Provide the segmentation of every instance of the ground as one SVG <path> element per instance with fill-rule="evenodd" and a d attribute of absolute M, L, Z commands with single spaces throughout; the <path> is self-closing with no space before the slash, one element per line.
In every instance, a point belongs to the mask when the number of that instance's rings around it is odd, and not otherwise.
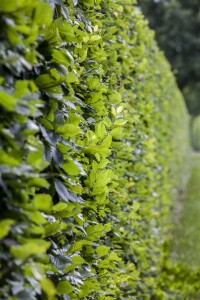
<path fill-rule="evenodd" d="M 171 252 L 172 258 L 190 265 L 192 267 L 200 266 L 200 154 L 194 153 L 191 158 L 192 170 L 190 179 L 184 195 L 179 201 L 173 217 L 174 228 L 172 232 L 171 241 Z"/>

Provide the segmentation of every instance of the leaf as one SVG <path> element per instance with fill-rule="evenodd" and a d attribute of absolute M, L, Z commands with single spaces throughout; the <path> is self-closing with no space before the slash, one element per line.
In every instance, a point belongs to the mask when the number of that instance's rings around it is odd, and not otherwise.
<path fill-rule="evenodd" d="M 40 3 L 40 1 L 37 5 L 37 7 L 34 16 L 34 22 L 38 23 L 36 24 L 39 25 L 50 25 L 53 19 L 53 10 L 51 6 L 46 3 Z"/>
<path fill-rule="evenodd" d="M 55 178 L 54 185 L 55 183 L 55 188 L 57 192 L 61 199 L 67 202 L 70 200 L 70 201 L 75 202 L 82 202 L 82 198 L 78 196 L 77 196 L 71 192 L 69 192 L 65 186 L 60 180 L 56 179 Z"/>
<path fill-rule="evenodd" d="M 21 259 L 24 260 L 31 256 L 36 255 L 42 254 L 46 252 L 47 250 L 51 245 L 51 243 L 46 241 L 40 240 L 37 240 L 33 241 L 29 241 L 26 243 L 22 245 L 17 245 L 11 246 L 10 250 L 12 254 L 16 257 Z"/>
<path fill-rule="evenodd" d="M 66 21 L 62 21 L 62 24 L 59 29 L 60 34 L 64 37 L 65 41 L 72 43 L 72 42 L 76 42 L 76 40 L 74 32 L 73 26 Z"/>
<path fill-rule="evenodd" d="M 48 278 L 44 278 L 40 281 L 40 285 L 45 294 L 47 295 L 48 299 L 53 299 L 56 294 L 56 289 L 52 281 Z"/>
<path fill-rule="evenodd" d="M 27 160 L 27 164 L 29 164 L 31 166 L 35 167 L 35 169 L 37 169 L 41 171 L 45 169 L 49 164 L 43 160 L 43 152 L 42 150 L 40 151 L 31 151 L 28 153 Z"/>
<path fill-rule="evenodd" d="M 56 148 L 53 146 L 47 143 L 45 143 L 44 159 L 45 161 L 50 162 L 51 162 L 52 159 Z"/>
<path fill-rule="evenodd" d="M 99 256 L 103 256 L 107 255 L 110 250 L 110 247 L 105 246 L 101 245 L 96 248 L 96 252 Z"/>
<path fill-rule="evenodd" d="M 67 7 L 65 5 L 61 5 L 61 11 L 64 18 L 68 21 L 70 20 L 69 13 Z"/>
<path fill-rule="evenodd" d="M 47 89 L 55 87 L 61 83 L 61 80 L 59 79 L 55 79 L 55 77 L 53 77 L 49 74 L 43 74 L 36 78 L 36 83 L 41 90 L 47 90 Z"/>
<path fill-rule="evenodd" d="M 44 225 L 45 232 L 45 236 L 47 237 L 52 236 L 56 234 L 61 234 L 63 229 L 66 229 L 67 228 L 67 224 L 61 221 L 58 220 L 53 223 L 48 223 Z"/>
<path fill-rule="evenodd" d="M 9 111 L 15 111 L 15 109 L 17 104 L 17 100 L 12 96 L 2 91 L 0 91 L 0 105 L 5 109 Z"/>
<path fill-rule="evenodd" d="M 59 254 L 55 255 L 50 254 L 49 256 L 50 260 L 55 267 L 59 270 L 65 270 L 67 266 L 72 264 L 72 262 L 67 255 L 63 254 Z"/>
<path fill-rule="evenodd" d="M 101 139 L 103 139 L 105 137 L 106 133 L 106 128 L 103 122 L 102 121 L 98 123 L 95 127 L 95 132 L 97 136 Z"/>
<path fill-rule="evenodd" d="M 114 261 L 120 261 L 123 259 L 119 257 L 115 252 L 111 252 L 108 258 L 109 260 Z"/>
<path fill-rule="evenodd" d="M 62 134 L 63 137 L 66 138 L 73 138 L 77 135 L 81 133 L 81 130 L 78 125 L 71 124 L 67 124 L 61 127 L 58 127 L 56 130 L 56 132 Z"/>
<path fill-rule="evenodd" d="M 94 241 L 105 235 L 104 229 L 104 225 L 102 224 L 99 224 L 95 225 L 88 225 L 86 229 L 88 239 L 92 241 Z"/>
<path fill-rule="evenodd" d="M 73 58 L 69 52 L 69 51 L 62 49 L 56 50 L 58 49 L 54 49 L 52 53 L 52 59 L 51 61 L 61 65 L 68 66 L 73 63 Z"/>
<path fill-rule="evenodd" d="M 53 154 L 53 158 L 56 164 L 60 167 L 62 167 L 63 163 L 63 155 L 61 151 L 57 148 L 56 148 Z"/>
<path fill-rule="evenodd" d="M 62 167 L 65 171 L 67 173 L 70 175 L 74 175 L 75 176 L 80 174 L 82 175 L 86 175 L 86 174 L 82 166 L 79 162 L 71 160 L 70 160 L 66 162 L 65 162 Z"/>
<path fill-rule="evenodd" d="M 86 261 L 80 256 L 74 256 L 71 258 L 73 263 L 76 265 L 80 265 Z"/>
<path fill-rule="evenodd" d="M 50 184 L 49 183 L 46 179 L 42 178 L 33 178 L 28 180 L 29 185 L 41 187 L 46 188 L 48 188 Z"/>
<path fill-rule="evenodd" d="M 121 101 L 121 94 L 115 90 L 110 90 L 109 92 L 109 96 L 108 96 L 110 101 L 111 101 L 112 104 L 119 104 Z M 116 109 L 114 114 L 115 116 L 120 112 L 117 112 Z"/>
<path fill-rule="evenodd" d="M 41 214 L 39 211 L 30 211 L 26 214 L 31 218 L 32 222 L 33 222 L 37 224 L 45 224 L 47 221 Z"/>
<path fill-rule="evenodd" d="M 112 136 L 113 137 L 117 139 L 118 137 L 119 139 L 119 136 L 122 132 L 122 128 L 121 127 L 117 127 L 117 128 L 112 129 L 110 133 Z"/>
<path fill-rule="evenodd" d="M 62 167 L 66 172 L 67 173 L 70 175 L 76 175 L 80 174 L 80 171 L 77 165 L 71 160 L 72 161 L 65 162 Z"/>
<path fill-rule="evenodd" d="M 50 212 L 53 205 L 52 199 L 50 195 L 46 194 L 36 194 L 34 198 L 34 205 L 36 209 L 41 210 L 46 212 Z"/>
<path fill-rule="evenodd" d="M 114 126 L 121 126 L 125 125 L 128 121 L 123 119 L 118 119 L 114 122 Z"/>
<path fill-rule="evenodd" d="M 73 287 L 72 286 L 69 282 L 65 281 L 61 281 L 57 284 L 56 289 L 58 294 L 69 294 L 73 291 Z"/>
<path fill-rule="evenodd" d="M 9 2 L 5 0 L 1 0 L 0 3 L 0 11 L 2 11 L 6 13 L 8 13 L 14 11 L 15 11 L 15 10 L 17 7 L 18 1 L 16 0 L 10 0 Z"/>
<path fill-rule="evenodd" d="M 19 166 L 21 163 L 21 159 L 16 157 L 11 156 L 11 153 L 10 155 L 5 152 L 2 150 L 0 150 L 0 164 L 3 164 L 8 165 L 13 167 L 15 166 Z"/>
<path fill-rule="evenodd" d="M 66 203 L 68 204 L 61 202 L 60 202 L 55 205 L 54 205 L 52 210 L 52 214 L 57 217 L 66 218 L 73 216 L 74 216 L 75 213 L 74 210 L 75 207 L 73 203 Z"/>
<path fill-rule="evenodd" d="M 7 219 L 0 221 L 0 239 L 1 239 L 8 235 L 9 232 L 11 227 L 15 222 L 14 220 L 10 219 Z"/>
<path fill-rule="evenodd" d="M 68 253 L 72 253 L 77 252 L 81 250 L 82 250 L 83 246 L 88 245 L 92 244 L 91 243 L 91 241 L 85 240 L 82 240 L 75 242 L 68 251 Z"/>
<path fill-rule="evenodd" d="M 59 180 L 57 179 L 55 179 L 54 184 L 55 184 L 55 188 L 57 192 L 61 199 L 67 202 L 69 201 L 70 196 L 68 191 L 64 184 Z"/>
<path fill-rule="evenodd" d="M 53 131 L 45 129 L 44 127 L 40 125 L 40 129 L 42 134 L 46 141 L 55 146 L 59 141 L 60 139 L 59 135 L 55 134 Z"/>

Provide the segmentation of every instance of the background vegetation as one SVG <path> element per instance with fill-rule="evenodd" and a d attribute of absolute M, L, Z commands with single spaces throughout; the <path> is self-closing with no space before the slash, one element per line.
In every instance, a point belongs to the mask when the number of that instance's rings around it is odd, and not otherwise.
<path fill-rule="evenodd" d="M 182 163 L 188 156 L 188 118 L 184 103 L 168 64 L 154 42 L 153 32 L 149 30 L 134 1 L 88 0 L 77 1 L 1 0 L 0 5 L 1 37 L 2 43 L 0 53 L 0 135 L 1 139 L 0 160 L 1 165 L 0 262 L 0 298 L 9 300 L 26 299 L 168 299 L 168 293 L 159 282 L 163 282 L 160 277 L 163 266 L 165 235 L 168 229 L 171 201 L 187 172 Z"/>
<path fill-rule="evenodd" d="M 200 116 L 197 116 L 193 118 L 190 125 L 191 131 L 191 143 L 193 147 L 194 150 L 196 151 L 200 151 Z"/>
<path fill-rule="evenodd" d="M 156 31 L 156 39 L 159 45 L 164 52 L 172 67 L 177 79 L 178 84 L 185 98 L 190 115 L 200 115 L 200 86 L 199 82 L 200 76 L 200 60 L 199 56 L 200 48 L 199 34 L 200 26 L 199 1 L 195 0 L 188 1 L 186 0 L 162 0 L 158 1 L 152 0 L 139 0 L 138 2 L 143 12 L 149 21 L 150 27 Z"/>

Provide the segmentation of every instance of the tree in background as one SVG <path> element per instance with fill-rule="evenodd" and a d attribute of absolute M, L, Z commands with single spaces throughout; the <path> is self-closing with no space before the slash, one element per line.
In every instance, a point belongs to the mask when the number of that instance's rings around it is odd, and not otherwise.
<path fill-rule="evenodd" d="M 177 78 L 177 82 L 185 97 L 187 106 L 190 114 L 195 115 L 200 114 L 200 5 L 199 0 L 141 0 L 137 0 L 144 14 L 149 21 L 150 27 L 156 31 L 156 37 L 159 45 L 165 54 L 172 66 L 172 68 Z"/>

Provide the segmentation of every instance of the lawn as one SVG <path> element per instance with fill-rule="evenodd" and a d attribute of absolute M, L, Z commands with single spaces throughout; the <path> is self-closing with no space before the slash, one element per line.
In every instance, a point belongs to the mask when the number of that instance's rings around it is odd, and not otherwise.
<path fill-rule="evenodd" d="M 173 218 L 174 228 L 172 232 L 171 245 L 171 254 L 172 258 L 185 263 L 192 267 L 196 267 L 200 266 L 200 154 L 193 154 L 192 159 L 191 157 L 192 171 L 191 176 L 184 196 L 178 203 L 177 208 L 174 213 Z"/>

